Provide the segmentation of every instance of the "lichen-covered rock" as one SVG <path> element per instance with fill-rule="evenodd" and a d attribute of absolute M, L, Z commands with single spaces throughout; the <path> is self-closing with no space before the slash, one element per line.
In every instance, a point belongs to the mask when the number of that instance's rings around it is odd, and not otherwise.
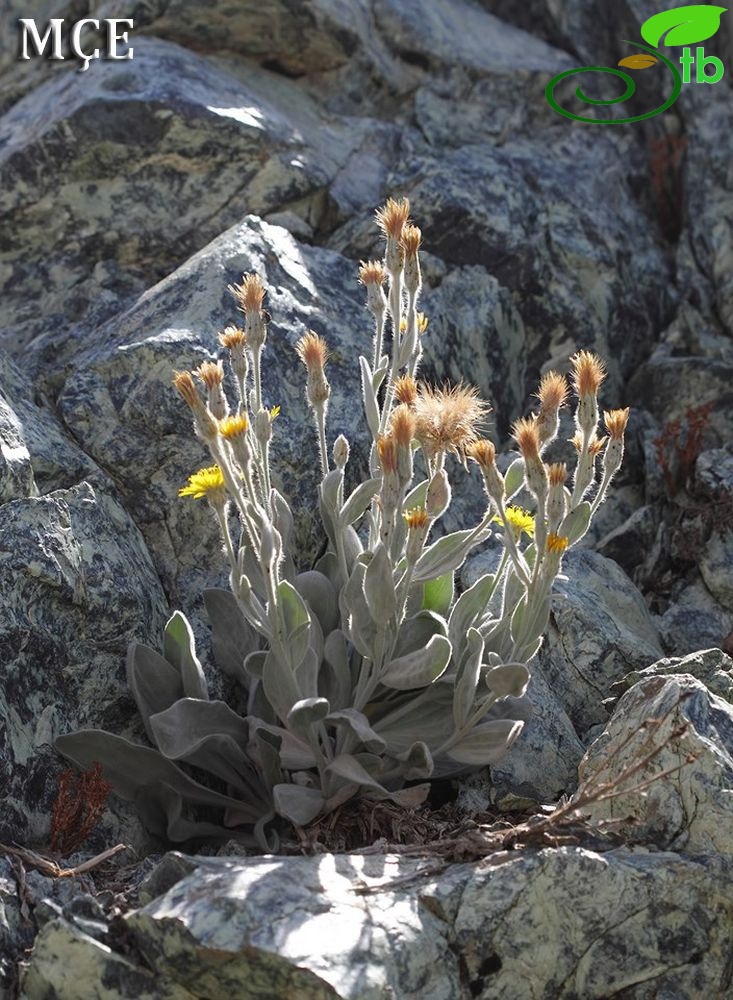
<path fill-rule="evenodd" d="M 604 733 L 594 742 L 580 766 L 581 781 L 610 782 L 637 761 L 641 762 L 656 746 L 663 749 L 636 772 L 624 787 L 629 788 L 671 769 L 673 773 L 652 782 L 642 795 L 634 792 L 591 804 L 587 810 L 595 819 L 635 817 L 633 825 L 643 839 L 661 847 L 693 853 L 733 854 L 733 705 L 711 693 L 704 683 L 688 673 L 644 677 L 620 699 Z M 645 720 L 660 720 L 657 725 L 647 726 Z M 684 669 L 684 659 L 677 668 Z"/>
<path fill-rule="evenodd" d="M 374 205 L 373 184 L 359 191 L 348 159 L 357 152 L 370 126 L 368 118 L 345 129 L 323 124 L 315 107 L 291 82 L 244 70 L 242 80 L 227 74 L 200 56 L 162 40 L 138 38 L 133 61 L 97 61 L 87 73 L 59 72 L 18 101 L 0 120 L 0 211 L 10 221 L 0 258 L 7 289 L 1 337 L 15 351 L 38 334 L 56 345 L 73 323 L 94 327 L 248 212 L 267 213 L 320 194 L 325 184 L 343 170 L 340 201 L 346 196 L 367 198 L 361 205 Z M 56 164 L 56 169 L 39 169 L 40 162 Z M 374 171 L 378 187 L 384 169 Z"/>
<path fill-rule="evenodd" d="M 100 480 L 42 496 L 12 501 L 0 507 L 0 588 L 3 598 L 0 632 L 0 768 L 3 775 L 3 810 L 0 819 L 0 841 L 30 843 L 46 839 L 62 763 L 50 746 L 57 735 L 87 724 L 121 732 L 134 730 L 135 711 L 127 690 L 124 667 L 126 648 L 132 638 L 157 644 L 166 619 L 166 601 L 140 533 L 113 494 L 111 485 Z M 100 838 L 115 836 L 143 844 L 139 826 L 127 805 L 116 815 L 108 811 Z"/>
<path fill-rule="evenodd" d="M 681 857 L 677 854 L 620 849 L 601 854 L 576 847 L 496 854 L 486 863 L 454 865 L 432 875 L 434 862 L 385 855 L 197 860 L 197 868 L 162 896 L 126 917 L 125 955 L 108 948 L 59 919 L 46 924 L 39 937 L 22 987 L 28 1000 L 96 995 L 101 981 L 107 1000 L 141 996 L 155 1000 L 187 998 L 273 1000 L 291 996 L 311 1000 L 380 1000 L 387 995 L 406 1000 L 468 1000 L 472 997 L 519 999 L 546 996 L 597 1000 L 621 993 L 630 1000 L 645 1000 L 668 995 L 687 1000 L 725 990 L 729 953 L 728 927 L 733 916 L 730 859 Z"/>
<path fill-rule="evenodd" d="M 216 525 L 206 505 L 176 495 L 190 473 L 212 461 L 195 437 L 187 410 L 171 386 L 172 370 L 193 367 L 212 355 L 222 356 L 216 333 L 239 316 L 226 284 L 239 281 L 245 271 L 260 271 L 269 289 L 267 307 L 273 317 L 262 363 L 265 405 L 280 405 L 271 449 L 274 483 L 292 500 L 297 523 L 297 554 L 304 568 L 310 568 L 322 542 L 316 504 L 319 475 L 317 443 L 305 400 L 305 374 L 293 346 L 309 326 L 327 337 L 333 354 L 328 371 L 332 387 L 327 431 L 329 443 L 341 432 L 352 442 L 354 475 L 364 467 L 366 444 L 358 378 L 357 353 L 370 353 L 372 326 L 363 305 L 354 265 L 332 251 L 300 245 L 287 231 L 250 217 L 244 223 L 229 230 L 146 294 L 134 308 L 107 326 L 98 339 L 103 346 L 80 352 L 59 397 L 59 411 L 87 453 L 114 471 L 127 507 L 142 531 L 171 602 L 187 607 L 199 600 L 203 585 L 219 578 L 225 569 Z"/>
<path fill-rule="evenodd" d="M 685 656 L 701 649 L 721 647 L 733 630 L 733 613 L 726 611 L 714 598 L 699 575 L 694 573 L 688 581 L 683 580 L 674 588 L 669 605 L 663 613 L 653 617 L 665 652 L 672 656 Z"/>
<path fill-rule="evenodd" d="M 720 649 L 712 648 L 699 651 L 683 657 L 667 657 L 640 671 L 633 671 L 614 685 L 614 690 L 621 694 L 631 688 L 639 681 L 650 676 L 665 676 L 673 674 L 688 674 L 700 681 L 715 695 L 733 704 L 733 660 Z"/>
<path fill-rule="evenodd" d="M 557 581 L 554 589 L 551 618 L 546 640 L 539 653 L 540 666 L 553 692 L 563 706 L 581 737 L 592 726 L 606 721 L 609 715 L 601 702 L 610 695 L 611 685 L 633 669 L 640 669 L 661 658 L 663 654 L 658 635 L 641 594 L 617 564 L 595 552 L 580 549 L 569 552 L 563 563 L 565 579 Z"/>

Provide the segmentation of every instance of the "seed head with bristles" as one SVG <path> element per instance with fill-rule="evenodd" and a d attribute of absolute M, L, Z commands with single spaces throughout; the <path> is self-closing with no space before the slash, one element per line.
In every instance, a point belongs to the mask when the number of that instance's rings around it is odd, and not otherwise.
<path fill-rule="evenodd" d="M 399 404 L 403 404 L 411 408 L 414 406 L 418 393 L 418 388 L 415 379 L 409 375 L 404 375 L 395 380 L 394 387 L 394 397 Z"/>
<path fill-rule="evenodd" d="M 247 313 L 258 313 L 262 311 L 263 302 L 266 291 L 261 279 L 257 273 L 243 274 L 242 285 L 230 285 L 229 289 L 235 297 L 242 312 Z"/>
<path fill-rule="evenodd" d="M 415 437 L 416 423 L 416 418 L 412 410 L 405 404 L 400 404 L 393 410 L 390 420 L 390 432 L 394 437 L 397 443 L 400 448 L 410 448 L 412 441 Z"/>
<path fill-rule="evenodd" d="M 401 246 L 406 258 L 416 257 L 422 241 L 422 234 L 420 228 L 412 224 L 408 223 L 403 227 L 400 239 Z"/>
<path fill-rule="evenodd" d="M 570 360 L 573 367 L 572 380 L 576 394 L 580 397 L 596 394 L 606 375 L 604 362 L 597 355 L 585 350 L 581 350 L 573 356 Z"/>
<path fill-rule="evenodd" d="M 322 371 L 330 356 L 330 352 L 326 340 L 310 329 L 306 334 L 299 339 L 295 348 L 298 356 L 310 373 L 314 371 Z"/>
<path fill-rule="evenodd" d="M 222 362 L 220 360 L 215 362 L 209 361 L 204 361 L 194 372 L 206 388 L 210 391 L 217 388 L 222 385 L 224 377 L 224 371 Z"/>
<path fill-rule="evenodd" d="M 547 469 L 548 480 L 551 487 L 563 486 L 567 478 L 567 467 L 565 463 L 553 463 L 548 466 Z"/>
<path fill-rule="evenodd" d="M 394 437 L 391 435 L 381 435 L 377 441 L 377 450 L 380 466 L 385 475 L 394 475 L 397 471 L 397 446 Z"/>
<path fill-rule="evenodd" d="M 192 376 L 189 371 L 174 371 L 173 384 L 176 389 L 190 408 L 194 410 L 198 407 L 203 405 Z"/>
<path fill-rule="evenodd" d="M 464 456 L 468 445 L 477 440 L 479 428 L 484 422 L 490 407 L 479 397 L 477 388 L 462 384 L 438 388 L 422 383 L 419 388 L 414 410 L 417 421 L 416 436 L 430 458 L 441 452 L 450 452 L 460 457 Z"/>
<path fill-rule="evenodd" d="M 377 224 L 385 236 L 396 241 L 400 241 L 404 227 L 408 222 L 410 207 L 409 201 L 406 197 L 399 200 L 390 197 L 384 205 L 375 212 Z"/>
<path fill-rule="evenodd" d="M 222 346 L 230 351 L 236 348 L 242 348 L 246 346 L 246 336 L 243 330 L 234 326 L 227 326 L 223 333 L 219 334 L 219 341 Z"/>
<path fill-rule="evenodd" d="M 512 430 L 512 434 L 524 459 L 535 459 L 539 457 L 540 441 L 540 436 L 536 418 L 532 417 L 525 417 L 517 420 L 513 426 Z"/>
<path fill-rule="evenodd" d="M 381 286 L 386 282 L 387 277 L 387 273 L 381 261 L 360 261 L 359 278 L 360 283 L 366 286 L 374 285 Z"/>
<path fill-rule="evenodd" d="M 466 449 L 467 457 L 473 460 L 483 469 L 488 469 L 495 464 L 496 452 L 496 448 L 491 440 L 481 439 L 470 443 Z"/>
<path fill-rule="evenodd" d="M 569 390 L 565 377 L 555 371 L 548 371 L 542 377 L 536 394 L 540 402 L 541 410 L 556 411 L 566 402 Z"/>
<path fill-rule="evenodd" d="M 609 411 L 604 411 L 604 424 L 612 440 L 618 440 L 623 439 L 627 424 L 629 419 L 630 410 L 627 406 L 626 408 Z"/>

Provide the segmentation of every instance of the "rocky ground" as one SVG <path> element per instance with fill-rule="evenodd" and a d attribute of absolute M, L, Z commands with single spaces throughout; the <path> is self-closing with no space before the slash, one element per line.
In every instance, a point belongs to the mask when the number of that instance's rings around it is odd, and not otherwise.
<path fill-rule="evenodd" d="M 157 645 L 168 612 L 180 606 L 206 640 L 201 588 L 223 581 L 207 512 L 178 500 L 176 490 L 205 457 L 170 386 L 170 372 L 214 355 L 217 332 L 236 316 L 226 285 L 252 269 L 267 277 L 271 323 L 265 397 L 280 406 L 276 463 L 284 492 L 295 498 L 304 567 L 321 543 L 312 513 L 317 459 L 292 346 L 308 326 L 325 335 L 334 348 L 331 433 L 358 437 L 356 357 L 371 337 L 356 276 L 358 261 L 379 252 L 372 212 L 388 195 L 407 195 L 425 235 L 426 375 L 474 381 L 493 405 L 497 440 L 526 408 L 540 371 L 586 346 L 609 360 L 603 405 L 633 407 L 625 468 L 584 549 L 568 557 L 529 694 L 538 709 L 507 759 L 460 791 L 460 802 L 477 813 L 555 802 L 582 780 L 614 780 L 644 752 L 632 737 L 650 717 L 665 748 L 636 774 L 637 782 L 676 768 L 640 795 L 594 803 L 593 822 L 636 815 L 635 834 L 619 847 L 587 841 L 468 857 L 451 869 L 398 853 L 270 859 L 165 857 L 125 804 L 112 798 L 85 856 L 122 840 L 137 852 L 95 873 L 53 880 L 13 855 L 0 860 L 0 996 L 15 996 L 21 960 L 25 997 L 271 997 L 373 998 L 725 996 L 731 987 L 733 720 L 733 543 L 733 114 L 728 76 L 713 87 L 689 85 L 667 114 L 630 127 L 575 126 L 549 109 L 543 95 L 548 78 L 577 64 L 615 65 L 655 4 L 629 0 L 600 17 L 595 4 L 482 0 L 286 0 L 198 5 L 190 0 L 47 0 L 35 17 L 135 17 L 133 61 L 95 61 L 86 73 L 41 60 L 17 63 L 11 27 L 26 5 L 9 0 L 0 51 L 0 588 L 0 843 L 45 849 L 62 764 L 49 745 L 58 734 L 87 724 L 133 735 L 140 731 L 124 678 L 124 652 L 131 638 Z M 454 507 L 461 518 L 481 501 L 478 480 L 468 480 Z M 726 18 L 708 50 L 732 58 Z M 488 554 L 464 567 L 464 581 L 475 578 Z"/>

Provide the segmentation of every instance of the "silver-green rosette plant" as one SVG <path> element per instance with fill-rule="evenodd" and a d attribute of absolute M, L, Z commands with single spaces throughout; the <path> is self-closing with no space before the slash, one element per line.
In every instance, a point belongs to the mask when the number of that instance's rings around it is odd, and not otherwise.
<path fill-rule="evenodd" d="M 408 221 L 409 202 L 390 200 L 376 215 L 386 242 L 384 261 L 362 263 L 359 274 L 374 323 L 373 352 L 359 358 L 366 425 L 372 440 L 368 477 L 347 495 L 344 481 L 351 446 L 342 434 L 328 450 L 328 346 L 322 337 L 308 331 L 295 347 L 306 369 L 306 396 L 314 421 L 323 473 L 318 500 L 329 548 L 312 569 L 298 573 L 291 506 L 272 484 L 270 451 L 276 412 L 263 400 L 261 368 L 267 333 L 263 282 L 253 273 L 232 289 L 244 317 L 243 329 L 228 327 L 221 336 L 238 389 L 235 409 L 226 397 L 223 362 L 205 362 L 195 373 L 177 372 L 173 382 L 193 415 L 195 433 L 208 448 L 213 464 L 193 474 L 181 493 L 206 499 L 217 521 L 229 570 L 230 591 L 215 589 L 205 593 L 215 660 L 240 688 L 242 713 L 209 695 L 189 624 L 179 611 L 167 623 L 162 653 L 135 643 L 129 650 L 126 673 L 152 747 L 90 729 L 60 737 L 57 748 L 81 768 L 98 761 L 117 794 L 134 801 L 148 827 L 174 841 L 232 834 L 268 850 L 276 846 L 276 818 L 302 827 L 355 797 L 415 806 L 425 801 L 430 780 L 499 761 L 520 734 L 529 662 L 538 650 L 549 619 L 551 589 L 566 550 L 581 539 L 621 463 L 628 409 L 604 414 L 607 437 L 598 438 L 598 390 L 604 376 L 602 361 L 584 350 L 572 358 L 577 460 L 572 481 L 564 463 L 547 463 L 544 455 L 558 435 L 559 413 L 570 392 L 564 376 L 549 371 L 540 383 L 538 412 L 515 423 L 513 431 L 520 455 L 501 474 L 494 445 L 479 434 L 488 409 L 471 387 L 433 387 L 418 380 L 426 318 L 419 312 L 421 232 Z M 442 536 L 434 528 L 452 500 L 449 467 L 464 476 L 470 459 L 482 474 L 488 504 L 478 523 Z M 496 568 L 456 597 L 453 577 L 470 553 L 497 529 L 503 547 Z M 526 509 L 513 504 L 521 493 Z"/>

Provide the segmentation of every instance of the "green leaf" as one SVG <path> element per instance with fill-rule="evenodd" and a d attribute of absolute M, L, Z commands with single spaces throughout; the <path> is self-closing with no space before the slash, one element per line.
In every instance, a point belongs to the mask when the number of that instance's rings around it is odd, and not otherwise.
<path fill-rule="evenodd" d="M 523 728 L 524 723 L 520 721 L 502 719 L 485 723 L 476 727 L 457 744 L 447 751 L 451 758 L 462 763 L 475 766 L 483 766 L 494 763 L 505 755 Z"/>
<path fill-rule="evenodd" d="M 212 645 L 214 657 L 219 668 L 226 674 L 234 678 L 247 688 L 248 680 L 243 668 L 244 659 L 249 653 L 259 649 L 259 637 L 247 621 L 235 597 L 230 591 L 219 588 L 213 588 L 204 591 L 204 599 L 206 610 L 212 629 Z"/>
<path fill-rule="evenodd" d="M 557 534 L 568 538 L 569 545 L 572 545 L 583 537 L 587 531 L 590 523 L 591 513 L 591 504 L 587 501 L 583 501 L 565 517 L 558 530 Z"/>
<path fill-rule="evenodd" d="M 457 731 L 465 725 L 471 713 L 474 703 L 484 649 L 484 640 L 476 628 L 469 628 L 466 638 L 467 653 L 457 675 L 454 692 L 453 705 L 453 718 Z"/>
<path fill-rule="evenodd" d="M 362 396 L 364 408 L 368 426 L 373 438 L 376 440 L 379 432 L 380 415 L 375 392 L 373 386 L 373 376 L 368 361 L 363 356 L 359 356 L 359 361 L 361 370 L 362 388 Z"/>
<path fill-rule="evenodd" d="M 371 616 L 377 625 L 385 625 L 396 614 L 397 603 L 394 585 L 392 564 L 386 546 L 380 541 L 376 547 L 372 557 L 366 568 L 364 579 L 364 595 Z"/>
<path fill-rule="evenodd" d="M 203 670 L 195 652 L 195 640 L 190 624 L 180 611 L 176 611 L 166 624 L 164 635 L 164 657 L 180 672 L 184 693 L 188 698 L 208 699 L 208 689 Z"/>
<path fill-rule="evenodd" d="M 111 783 L 118 796 L 133 801 L 140 789 L 160 783 L 174 789 L 187 801 L 193 804 L 242 809 L 247 807 L 247 803 L 208 789 L 183 773 L 176 764 L 168 760 L 156 750 L 135 744 L 122 737 L 99 730 L 82 730 L 56 738 L 55 749 L 82 770 L 88 770 L 96 761 L 101 764 L 103 777 Z M 251 812 L 254 822 L 259 816 L 259 811 L 253 807 Z"/>
<path fill-rule="evenodd" d="M 351 494 L 345 503 L 341 511 L 340 518 L 343 524 L 352 524 L 361 517 L 377 492 L 381 482 L 381 478 L 370 478 L 360 484 Z"/>
<path fill-rule="evenodd" d="M 278 605 L 278 612 L 281 616 L 288 643 L 288 651 L 291 667 L 296 667 L 302 660 L 309 645 L 310 635 L 310 614 L 304 601 L 294 586 L 283 579 L 277 587 Z"/>
<path fill-rule="evenodd" d="M 423 609 L 433 611 L 441 615 L 447 615 L 453 601 L 454 589 L 454 574 L 452 569 L 438 577 L 425 583 L 423 587 L 423 600 L 422 605 Z"/>
<path fill-rule="evenodd" d="M 454 658 L 456 662 L 460 662 L 466 649 L 466 638 L 469 627 L 477 627 L 483 617 L 495 587 L 495 576 L 490 574 L 482 577 L 473 584 L 470 588 L 460 595 L 451 611 L 448 634 L 454 650 Z"/>
<path fill-rule="evenodd" d="M 487 671 L 484 678 L 487 687 L 499 698 L 507 696 L 522 697 L 525 692 L 531 675 L 525 664 L 519 663 L 509 663 L 495 666 Z"/>
<path fill-rule="evenodd" d="M 330 707 L 329 702 L 323 698 L 309 697 L 296 702 L 288 714 L 287 719 L 288 728 L 298 735 L 307 739 L 310 733 L 311 726 L 321 723 L 329 713 Z"/>
<path fill-rule="evenodd" d="M 131 643 L 128 649 L 126 667 L 128 684 L 138 707 L 147 734 L 151 742 L 156 742 L 149 720 L 151 716 L 168 708 L 184 695 L 182 679 L 179 672 L 165 658 L 149 647 L 138 643 Z"/>
<path fill-rule="evenodd" d="M 395 755 L 408 751 L 416 739 L 423 740 L 429 747 L 437 748 L 449 738 L 453 731 L 453 721 L 451 712 L 453 696 L 453 685 L 439 680 L 416 697 L 409 697 L 398 707 L 390 710 L 378 720 L 372 722 L 373 729 L 386 741 L 389 753 Z"/>
<path fill-rule="evenodd" d="M 305 826 L 317 817 L 324 805 L 325 801 L 319 790 L 293 784 L 278 784 L 273 787 L 273 800 L 277 813 L 297 826 Z"/>
<path fill-rule="evenodd" d="M 441 635 L 434 635 L 424 649 L 417 650 L 390 662 L 379 678 L 380 683 L 386 687 L 397 690 L 410 690 L 430 685 L 445 672 L 450 661 L 452 648 L 448 639 Z"/>
<path fill-rule="evenodd" d="M 331 581 L 322 573 L 315 570 L 299 573 L 295 578 L 294 583 L 295 588 L 307 603 L 310 609 L 318 619 L 324 634 L 327 635 L 339 625 L 340 618 L 338 610 L 338 595 Z"/>
<path fill-rule="evenodd" d="M 395 658 L 401 657 L 414 651 L 423 649 L 434 635 L 438 634 L 444 636 L 449 635 L 445 619 L 432 611 L 421 611 L 413 617 L 406 619 L 400 627 L 394 652 Z"/>
<path fill-rule="evenodd" d="M 368 752 L 380 754 L 387 748 L 385 742 L 371 727 L 365 715 L 353 708 L 346 708 L 341 710 L 332 712 L 328 715 L 326 721 L 337 726 L 345 726 L 355 736 Z"/>
<path fill-rule="evenodd" d="M 520 490 L 524 486 L 525 476 L 525 467 L 523 458 L 519 457 L 512 462 L 508 468 L 504 478 L 505 482 L 505 490 L 507 500 L 511 500 Z"/>
<path fill-rule="evenodd" d="M 477 535 L 472 528 L 455 532 L 439 539 L 423 551 L 417 562 L 413 578 L 414 582 L 424 582 L 459 568 L 472 548 L 491 534 L 491 530 L 487 528 Z"/>
<path fill-rule="evenodd" d="M 657 13 L 645 21 L 641 28 L 641 36 L 649 44 L 655 47 L 659 46 L 664 37 L 664 46 L 680 46 L 693 45 L 706 40 L 713 36 L 719 28 L 721 15 L 727 8 L 706 4 L 702 5 L 689 5 Z"/>
<path fill-rule="evenodd" d="M 280 719 L 284 721 L 293 705 L 301 699 L 301 693 L 290 665 L 285 663 L 272 651 L 268 651 L 263 667 L 262 685 L 267 699 L 276 712 Z"/>

